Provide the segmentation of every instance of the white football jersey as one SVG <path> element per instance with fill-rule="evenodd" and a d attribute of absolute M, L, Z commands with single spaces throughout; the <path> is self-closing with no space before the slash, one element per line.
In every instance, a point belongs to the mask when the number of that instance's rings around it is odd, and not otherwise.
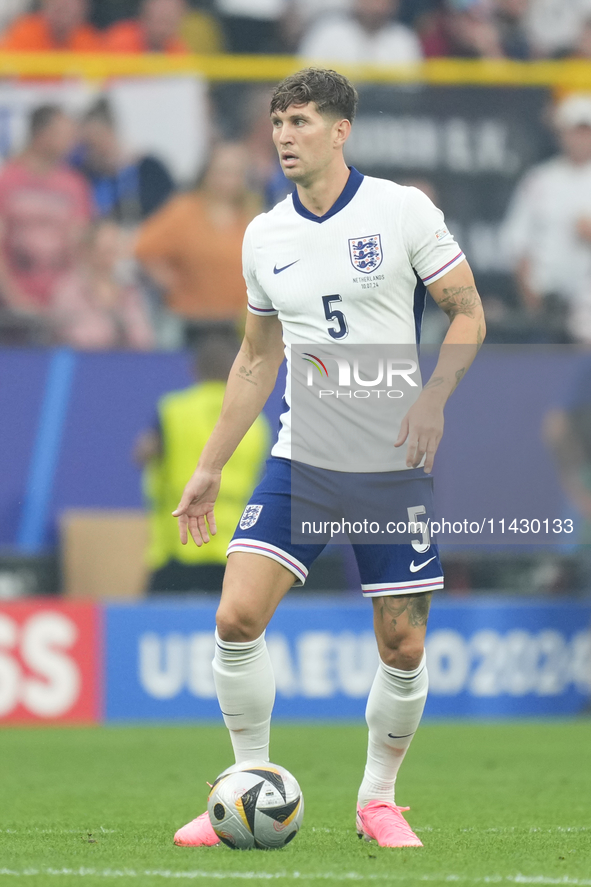
<path fill-rule="evenodd" d="M 271 454 L 291 459 L 290 413 L 291 345 L 349 344 L 354 345 L 390 344 L 418 345 L 427 285 L 439 279 L 465 258 L 446 226 L 442 212 L 420 190 L 377 178 L 365 177 L 352 167 L 346 187 L 330 210 L 320 218 L 305 209 L 295 191 L 270 211 L 255 218 L 246 231 L 243 249 L 243 265 L 250 311 L 261 316 L 277 315 L 282 323 L 288 369 L 286 389 L 287 412 L 282 415 L 279 436 Z M 387 470 L 406 469 L 404 451 L 392 449 L 392 461 Z"/>

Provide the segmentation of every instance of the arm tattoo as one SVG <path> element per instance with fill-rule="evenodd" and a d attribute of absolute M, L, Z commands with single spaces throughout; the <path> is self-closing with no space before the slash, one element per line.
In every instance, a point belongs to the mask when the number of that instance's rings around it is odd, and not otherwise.
<path fill-rule="evenodd" d="M 480 306 L 480 299 L 474 286 L 463 286 L 461 287 L 452 287 L 443 289 L 443 296 L 438 302 L 439 307 L 447 314 L 451 322 L 457 316 L 462 314 L 474 319 Z"/>
<path fill-rule="evenodd" d="M 436 377 L 432 377 L 424 386 L 423 390 L 432 389 L 440 386 L 446 380 L 441 375 Z M 456 390 L 455 389 L 467 371 L 467 367 L 463 367 L 455 372 L 455 382 L 452 390 Z"/>
<path fill-rule="evenodd" d="M 383 622 L 389 621 L 391 629 L 396 630 L 398 620 L 406 611 L 409 624 L 413 627 L 423 626 L 427 623 L 432 592 L 405 596 L 387 596 L 380 598 L 378 613 Z"/>
<path fill-rule="evenodd" d="M 238 377 L 247 382 L 256 386 L 258 384 L 254 380 L 248 377 L 253 375 L 253 370 L 247 370 L 245 366 L 240 366 L 238 374 L 237 373 Z"/>
<path fill-rule="evenodd" d="M 466 372 L 466 367 L 462 367 L 461 369 L 457 370 L 455 374 L 456 380 L 456 386 L 457 386 L 465 374 Z"/>

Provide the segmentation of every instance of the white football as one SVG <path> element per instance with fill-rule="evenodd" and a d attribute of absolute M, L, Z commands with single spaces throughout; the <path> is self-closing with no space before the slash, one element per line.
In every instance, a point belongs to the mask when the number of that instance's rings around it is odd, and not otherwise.
<path fill-rule="evenodd" d="M 213 784 L 208 799 L 208 813 L 213 829 L 223 843 L 233 849 L 274 849 L 283 847 L 295 837 L 302 823 L 304 810 L 304 801 L 298 782 L 285 768 L 265 762 L 249 762 L 234 765 L 220 774 Z"/>

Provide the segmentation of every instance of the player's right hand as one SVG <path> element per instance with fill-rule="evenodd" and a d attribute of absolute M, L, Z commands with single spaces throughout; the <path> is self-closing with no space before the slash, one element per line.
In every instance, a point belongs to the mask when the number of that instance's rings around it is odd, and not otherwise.
<path fill-rule="evenodd" d="M 215 535 L 217 531 L 214 513 L 214 504 L 219 491 L 221 479 L 221 473 L 204 469 L 198 467 L 190 479 L 185 488 L 179 504 L 172 513 L 178 520 L 180 540 L 183 545 L 187 544 L 189 531 L 195 543 L 198 547 L 210 541 L 210 535 Z"/>

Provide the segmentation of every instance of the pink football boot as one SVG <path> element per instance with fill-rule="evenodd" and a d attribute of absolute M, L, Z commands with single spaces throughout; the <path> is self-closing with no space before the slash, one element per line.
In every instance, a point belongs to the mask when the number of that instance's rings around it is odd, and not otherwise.
<path fill-rule="evenodd" d="M 212 846 L 216 845 L 220 842 L 211 825 L 207 811 L 178 830 L 174 836 L 174 844 L 178 846 L 196 847 L 199 846 Z"/>
<path fill-rule="evenodd" d="M 377 800 L 373 800 L 362 808 L 357 804 L 356 826 L 359 839 L 363 837 L 367 841 L 376 840 L 380 847 L 423 847 L 422 843 L 412 830 L 402 815 L 402 812 L 411 809 L 407 807 L 398 807 L 393 803 Z"/>

